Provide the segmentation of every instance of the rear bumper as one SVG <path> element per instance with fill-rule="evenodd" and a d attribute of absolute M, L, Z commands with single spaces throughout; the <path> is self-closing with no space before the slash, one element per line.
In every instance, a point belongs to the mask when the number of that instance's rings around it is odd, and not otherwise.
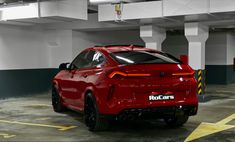
<path fill-rule="evenodd" d="M 117 115 L 116 116 L 120 119 L 124 119 L 141 118 L 163 118 L 170 117 L 182 114 L 184 114 L 188 116 L 196 115 L 197 114 L 198 106 L 166 106 L 168 107 L 163 107 L 147 108 L 143 108 L 139 109 L 135 108 L 131 109 L 126 109 L 122 111 Z"/>
<path fill-rule="evenodd" d="M 167 107 L 163 107 L 147 108 L 137 109 L 135 108 L 131 109 L 127 109 L 123 110 L 120 114 L 124 113 L 127 114 L 134 114 L 149 115 L 147 114 L 154 115 L 173 115 L 177 113 L 178 112 L 184 112 L 185 114 L 190 116 L 191 115 L 196 115 L 197 111 L 197 106 L 169 106 Z"/>
<path fill-rule="evenodd" d="M 128 113 L 135 113 L 148 114 L 152 115 L 157 114 L 164 115 L 176 113 L 178 111 L 184 112 L 184 113 L 189 116 L 198 114 L 197 113 L 198 107 L 198 100 L 196 94 L 195 97 L 191 96 L 191 97 L 182 101 L 173 100 L 171 101 L 148 101 L 144 100 L 140 102 L 138 102 L 134 100 L 126 100 L 116 101 L 113 103 L 106 102 L 107 107 L 102 110 L 104 111 L 99 111 L 102 113 L 114 115 L 116 115 L 127 112 Z"/>
<path fill-rule="evenodd" d="M 162 110 L 164 108 L 162 112 L 168 112 L 169 108 L 174 110 L 169 111 L 174 113 L 177 108 L 181 106 L 183 111 L 189 115 L 195 115 L 197 112 L 191 112 L 191 110 L 198 107 L 198 99 L 196 94 L 197 88 L 196 80 L 193 78 L 185 78 L 186 81 L 182 83 L 177 77 L 176 79 L 172 79 L 170 83 L 163 80 L 161 80 L 162 84 L 158 84 L 153 82 L 148 81 L 124 80 L 120 80 L 123 82 L 117 83 L 109 82 L 110 86 L 105 86 L 102 91 L 97 92 L 98 100 L 99 111 L 101 114 L 116 115 L 120 114 L 124 111 L 136 110 L 144 112 L 153 111 L 152 115 L 155 114 L 154 111 Z M 149 97 L 155 94 L 168 94 L 169 92 L 173 94 L 175 98 L 172 100 L 150 100 Z"/>

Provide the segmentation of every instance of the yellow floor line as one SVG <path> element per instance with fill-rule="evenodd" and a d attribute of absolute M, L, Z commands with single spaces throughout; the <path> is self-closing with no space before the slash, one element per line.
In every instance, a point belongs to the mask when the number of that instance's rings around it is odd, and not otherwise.
<path fill-rule="evenodd" d="M 50 117 L 41 117 L 43 118 L 34 119 L 36 120 L 43 121 L 51 119 Z"/>
<path fill-rule="evenodd" d="M 216 124 L 223 125 L 224 125 L 235 119 L 235 114 L 234 114 L 230 116 L 216 123 Z"/>
<path fill-rule="evenodd" d="M 62 126 L 50 125 L 44 124 L 30 123 L 22 122 L 14 121 L 0 120 L 0 123 L 16 124 L 24 125 L 33 126 L 42 127 L 55 128 L 61 131 L 65 131 L 78 127 L 76 126 Z"/>
<path fill-rule="evenodd" d="M 227 130 L 233 128 L 235 128 L 235 125 L 230 125 L 226 124 L 233 120 L 235 119 L 235 114 L 233 114 L 229 116 L 222 120 L 217 122 L 218 123 L 207 123 L 203 122 L 188 136 L 185 140 L 185 142 L 189 142 L 206 136 L 216 133 Z"/>
<path fill-rule="evenodd" d="M 0 137 L 1 136 L 6 139 L 9 138 L 15 137 L 17 135 L 12 135 L 4 133 L 0 133 Z"/>

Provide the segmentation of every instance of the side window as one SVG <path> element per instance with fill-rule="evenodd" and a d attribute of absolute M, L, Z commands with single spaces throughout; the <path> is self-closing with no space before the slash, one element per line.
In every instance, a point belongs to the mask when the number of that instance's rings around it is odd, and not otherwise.
<path fill-rule="evenodd" d="M 103 63 L 105 59 L 103 55 L 99 52 L 95 52 L 92 59 L 92 66 L 96 66 L 102 64 Z"/>
<path fill-rule="evenodd" d="M 75 68 L 77 68 L 78 69 L 86 67 L 90 64 L 89 63 L 86 59 L 86 57 L 88 53 L 88 51 L 84 51 L 82 52 L 76 57 L 72 63 L 73 66 L 74 64 Z"/>
<path fill-rule="evenodd" d="M 77 56 L 72 63 L 72 65 L 74 65 L 76 69 L 85 68 L 91 67 L 95 67 L 95 66 L 99 65 L 104 62 L 105 58 L 103 56 L 100 52 L 92 51 L 92 50 L 90 51 L 84 51 Z"/>
<path fill-rule="evenodd" d="M 99 65 L 104 62 L 104 58 L 102 54 L 100 52 L 94 51 L 89 51 L 88 56 L 87 54 L 86 58 L 89 63 L 89 67 L 94 67 L 98 65 Z"/>

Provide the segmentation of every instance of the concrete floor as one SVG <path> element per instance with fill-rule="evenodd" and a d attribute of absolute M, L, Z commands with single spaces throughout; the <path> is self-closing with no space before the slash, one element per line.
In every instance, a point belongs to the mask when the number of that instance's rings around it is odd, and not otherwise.
<path fill-rule="evenodd" d="M 203 122 L 215 123 L 228 117 L 234 114 L 235 116 L 235 84 L 225 86 L 221 85 L 214 86 L 208 86 L 207 91 L 212 97 L 214 99 L 206 103 L 200 103 L 198 115 L 190 118 L 188 122 L 182 127 L 173 129 L 166 127 L 164 123 L 159 120 L 134 122 L 130 124 L 122 123 L 113 123 L 110 131 L 93 133 L 88 131 L 82 120 L 82 116 L 80 114 L 70 111 L 63 114 L 55 113 L 52 109 L 49 95 L 42 95 L 20 98 L 15 98 L 0 100 L 0 141 L 84 141 L 95 142 L 104 141 L 108 142 L 113 141 L 120 142 L 125 141 L 132 142 L 150 142 L 154 141 L 165 142 L 182 142 Z M 212 141 L 227 142 L 235 142 L 235 128 L 231 128 L 217 133 L 202 137 L 193 141 L 198 142 L 208 142 Z M 198 132 L 208 133 L 218 128 L 220 130 L 221 126 L 212 124 L 214 128 L 207 126 L 202 130 L 201 128 Z M 226 125 L 235 126 L 235 117 L 227 121 Z M 194 138 L 199 134 L 197 133 L 193 135 Z"/>

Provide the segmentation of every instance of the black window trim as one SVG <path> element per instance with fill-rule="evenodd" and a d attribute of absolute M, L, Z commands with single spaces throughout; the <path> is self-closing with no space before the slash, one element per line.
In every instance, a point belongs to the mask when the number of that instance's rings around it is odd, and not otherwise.
<path fill-rule="evenodd" d="M 176 61 L 179 63 L 157 63 L 160 64 L 183 64 L 183 62 L 179 59 L 170 54 L 162 52 L 156 51 L 150 51 L 142 50 L 145 52 L 154 53 L 163 54 L 164 55 L 165 54 L 171 58 L 172 58 Z M 108 55 L 118 64 L 121 65 L 133 65 L 148 64 L 157 64 L 155 63 L 140 63 L 126 64 L 120 64 L 117 60 L 115 56 L 112 54 L 116 53 L 127 52 L 132 52 L 130 51 L 117 51 L 119 52 L 114 52 Z M 139 50 L 135 50 L 133 51 L 137 51 Z"/>
<path fill-rule="evenodd" d="M 106 63 L 107 60 L 105 55 L 101 52 L 97 50 L 85 50 L 81 52 L 73 59 L 73 61 L 71 63 L 69 68 L 71 68 L 71 66 L 74 66 L 75 68 L 71 70 L 73 70 L 90 69 L 95 68 L 100 65 L 102 66 L 102 65 Z M 87 57 L 87 53 L 88 55 L 90 51 L 92 51 L 99 52 L 102 56 L 104 58 L 103 62 L 95 66 L 91 66 L 87 67 L 79 68 L 74 65 L 74 62 L 82 52 L 87 52 L 86 55 Z"/>
<path fill-rule="evenodd" d="M 78 54 L 72 61 L 69 67 L 71 70 L 79 70 L 83 68 L 78 68 L 74 63 L 75 61 L 81 53 L 86 52 L 88 52 L 86 54 L 90 53 L 89 52 L 89 50 L 84 50 Z M 72 68 L 73 65 L 74 68 Z"/>

